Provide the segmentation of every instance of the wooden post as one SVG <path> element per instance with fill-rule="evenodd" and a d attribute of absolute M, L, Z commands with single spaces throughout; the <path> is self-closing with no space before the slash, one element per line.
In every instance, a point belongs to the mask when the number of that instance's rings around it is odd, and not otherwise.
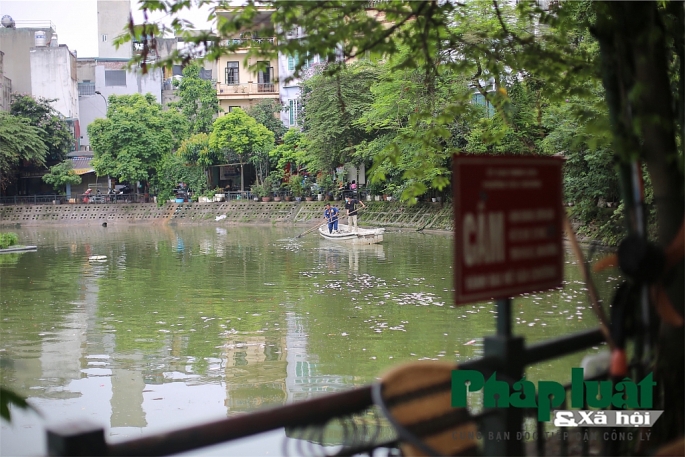
<path fill-rule="evenodd" d="M 104 430 L 101 426 L 85 422 L 73 423 L 57 424 L 53 426 L 47 427 L 47 445 L 48 455 L 53 456 L 104 456 L 108 454 L 106 440 L 105 442 Z"/>

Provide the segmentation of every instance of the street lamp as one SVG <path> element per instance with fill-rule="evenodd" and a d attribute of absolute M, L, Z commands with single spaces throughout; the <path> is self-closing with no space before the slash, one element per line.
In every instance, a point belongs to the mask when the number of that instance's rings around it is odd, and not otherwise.
<path fill-rule="evenodd" d="M 94 93 L 101 96 L 103 99 L 105 103 L 107 110 L 108 108 L 108 102 L 105 96 L 99 91 L 95 91 Z"/>

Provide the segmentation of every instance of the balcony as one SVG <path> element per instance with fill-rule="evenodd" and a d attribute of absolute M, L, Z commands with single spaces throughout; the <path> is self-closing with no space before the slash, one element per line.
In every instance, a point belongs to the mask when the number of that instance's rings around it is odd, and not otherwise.
<path fill-rule="evenodd" d="M 269 43 L 273 44 L 275 41 L 275 37 L 264 37 L 260 38 L 240 38 L 223 40 L 221 43 L 222 46 L 234 46 L 236 45 L 241 48 L 245 48 L 254 45 L 258 45 L 262 43 Z"/>
<path fill-rule="evenodd" d="M 228 84 L 217 83 L 217 94 L 220 98 L 224 97 L 229 98 L 243 98 L 247 96 L 262 95 L 274 95 L 278 94 L 278 86 L 274 83 L 249 83 L 226 85 Z"/>

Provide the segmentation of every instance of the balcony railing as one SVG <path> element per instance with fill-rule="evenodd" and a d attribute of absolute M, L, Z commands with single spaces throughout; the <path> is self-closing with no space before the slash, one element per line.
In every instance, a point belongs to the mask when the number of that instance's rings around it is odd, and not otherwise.
<path fill-rule="evenodd" d="M 217 93 L 219 97 L 241 97 L 247 95 L 272 94 L 277 94 L 278 90 L 277 85 L 273 83 L 249 83 L 228 85 L 219 83 L 217 86 Z"/>
<path fill-rule="evenodd" d="M 276 42 L 274 37 L 265 37 L 261 38 L 244 38 L 228 39 L 221 42 L 222 46 L 230 46 L 247 47 L 253 45 L 253 44 L 258 45 L 262 43 L 272 43 Z"/>

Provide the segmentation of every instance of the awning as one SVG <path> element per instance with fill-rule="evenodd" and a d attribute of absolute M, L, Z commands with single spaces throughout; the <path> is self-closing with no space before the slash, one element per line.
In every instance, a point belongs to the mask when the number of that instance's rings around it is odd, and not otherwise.
<path fill-rule="evenodd" d="M 77 168 L 79 169 L 74 169 L 74 172 L 78 175 L 82 175 L 94 172 L 96 171 L 92 168 Z"/>
<path fill-rule="evenodd" d="M 71 159 L 73 166 L 74 171 L 77 175 L 81 175 L 91 173 L 95 171 L 91 165 L 91 161 L 92 157 L 75 157 Z"/>

